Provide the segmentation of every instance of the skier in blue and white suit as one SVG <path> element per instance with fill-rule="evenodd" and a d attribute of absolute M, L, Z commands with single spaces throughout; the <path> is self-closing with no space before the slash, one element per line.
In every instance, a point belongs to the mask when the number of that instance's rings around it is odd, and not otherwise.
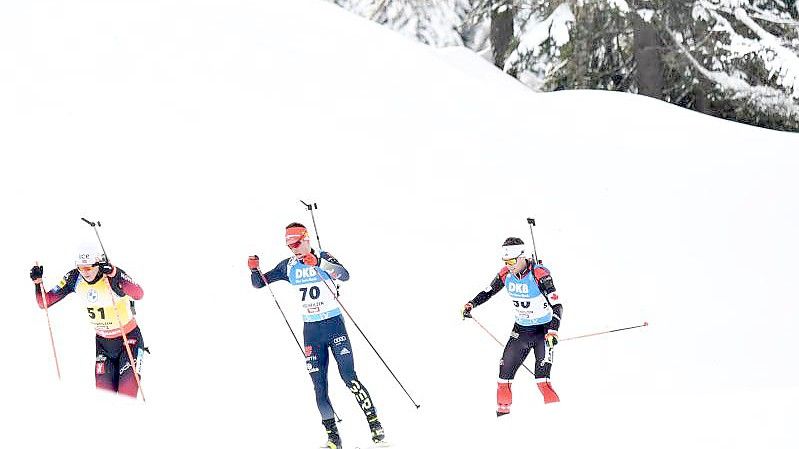
<path fill-rule="evenodd" d="M 314 385 L 316 400 L 328 437 L 327 447 L 331 449 L 341 449 L 341 440 L 336 427 L 333 409 L 328 394 L 328 383 L 327 374 L 330 350 L 337 363 L 341 377 L 355 397 L 365 415 L 370 428 L 373 441 L 379 444 L 384 438 L 384 432 L 370 395 L 355 373 L 352 349 L 337 299 L 337 287 L 333 281 L 347 281 L 350 273 L 332 256 L 325 251 L 317 255 L 311 247 L 307 229 L 301 223 L 291 223 L 286 228 L 286 244 L 294 255 L 277 264 L 275 268 L 263 274 L 260 270 L 258 256 L 250 256 L 248 263 L 251 273 L 252 284 L 256 289 L 276 281 L 286 281 L 296 288 L 303 310 L 303 332 L 307 367 Z"/>

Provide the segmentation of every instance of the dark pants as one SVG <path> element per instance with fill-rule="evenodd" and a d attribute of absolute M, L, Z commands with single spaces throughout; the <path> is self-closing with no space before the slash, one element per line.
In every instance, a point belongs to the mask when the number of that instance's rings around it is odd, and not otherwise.
<path fill-rule="evenodd" d="M 516 373 L 532 350 L 535 357 L 535 366 L 526 365 L 533 370 L 536 379 L 545 379 L 549 378 L 552 363 L 544 362 L 546 356 L 547 350 L 545 339 L 545 335 L 548 329 L 548 325 L 522 326 L 515 324 L 511 336 L 506 345 L 500 362 L 499 373 L 499 378 L 503 380 L 510 380 L 514 379 Z"/>
<path fill-rule="evenodd" d="M 132 366 L 121 336 L 117 338 L 107 338 L 96 336 L 96 359 L 95 370 L 96 388 L 108 390 L 135 398 L 138 393 L 138 385 L 135 379 Z M 144 342 L 140 331 L 137 327 L 127 334 L 128 344 L 135 361 L 137 372 L 141 374 L 141 363 L 144 351 Z"/>
<path fill-rule="evenodd" d="M 328 379 L 329 349 L 336 361 L 339 373 L 342 379 L 353 394 L 368 420 L 376 414 L 375 408 L 368 392 L 358 379 L 354 367 L 352 348 L 342 317 L 338 316 L 321 321 L 305 323 L 303 333 L 305 344 L 306 365 L 314 385 L 317 405 L 323 419 L 331 419 L 335 416 L 328 394 Z"/>

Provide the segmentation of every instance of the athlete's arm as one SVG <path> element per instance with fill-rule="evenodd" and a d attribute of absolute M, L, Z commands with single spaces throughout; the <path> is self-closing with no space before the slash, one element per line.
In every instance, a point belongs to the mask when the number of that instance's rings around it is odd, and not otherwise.
<path fill-rule="evenodd" d="M 271 270 L 262 275 L 260 271 L 255 270 L 251 271 L 251 281 L 254 288 L 263 288 L 267 283 L 271 283 L 277 281 L 289 281 L 287 274 L 287 268 L 289 259 L 285 259 L 279 263 Z M 264 283 L 264 278 L 266 279 L 266 283 Z"/>
<path fill-rule="evenodd" d="M 504 288 L 504 278 L 507 273 L 507 269 L 503 268 L 494 278 L 486 289 L 478 293 L 469 303 L 474 307 L 478 306 L 484 303 Z"/>
<path fill-rule="evenodd" d="M 74 288 L 78 278 L 79 274 L 77 269 L 73 269 L 65 275 L 56 287 L 46 292 L 46 300 L 47 308 L 58 302 L 71 293 L 74 292 Z M 44 308 L 45 304 L 43 300 L 39 285 L 35 285 L 37 302 L 40 308 Z"/>
<path fill-rule="evenodd" d="M 542 266 L 536 266 L 534 269 L 534 275 L 540 290 L 544 294 L 552 308 L 553 314 L 553 318 L 549 325 L 549 329 L 556 331 L 559 329 L 560 324 L 563 314 L 563 306 L 555 288 L 553 279 L 548 269 Z"/>
<path fill-rule="evenodd" d="M 335 257 L 326 252 L 321 252 L 321 258 L 318 265 L 334 280 L 347 281 L 350 277 L 348 272 Z"/>
<path fill-rule="evenodd" d="M 116 267 L 116 274 L 112 277 L 108 278 L 111 287 L 115 294 L 121 297 L 128 296 L 134 300 L 140 300 L 143 296 L 143 289 L 136 283 L 133 280 L 125 271 L 118 267 Z"/>

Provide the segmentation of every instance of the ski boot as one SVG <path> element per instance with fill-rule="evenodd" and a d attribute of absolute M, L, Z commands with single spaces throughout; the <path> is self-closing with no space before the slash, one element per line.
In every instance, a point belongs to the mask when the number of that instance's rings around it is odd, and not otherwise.
<path fill-rule="evenodd" d="M 326 430 L 328 441 L 327 439 L 326 445 L 322 446 L 322 448 L 331 449 L 341 449 L 341 440 L 335 423 L 335 419 L 331 418 L 322 421 L 323 424 Z"/>
<path fill-rule="evenodd" d="M 510 409 L 512 402 L 512 396 L 511 385 L 510 381 L 505 381 L 503 382 L 498 382 L 497 395 L 497 417 L 506 415 L 510 413 Z"/>
<path fill-rule="evenodd" d="M 373 443 L 378 444 L 382 443 L 385 439 L 385 435 L 384 430 L 378 418 L 375 416 L 369 420 L 369 425 L 372 439 Z"/>
<path fill-rule="evenodd" d="M 559 397 L 548 380 L 544 380 L 537 383 L 538 388 L 542 394 L 545 404 L 560 402 Z"/>

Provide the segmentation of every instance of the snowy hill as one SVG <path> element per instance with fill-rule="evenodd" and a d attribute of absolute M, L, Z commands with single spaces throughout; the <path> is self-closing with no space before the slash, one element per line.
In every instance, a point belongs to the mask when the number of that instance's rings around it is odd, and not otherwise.
<path fill-rule="evenodd" d="M 86 446 L 143 447 L 315 447 L 324 438 L 304 364 L 269 294 L 250 286 L 245 256 L 257 252 L 266 267 L 289 255 L 283 244 L 283 226 L 292 221 L 311 222 L 298 200 L 317 201 L 321 243 L 347 266 L 353 278 L 342 286 L 342 301 L 419 404 L 418 412 L 348 321 L 359 376 L 372 392 L 388 434 L 398 448 L 540 446 L 612 448 L 667 447 L 792 447 L 791 412 L 799 395 L 799 375 L 791 343 L 796 341 L 799 209 L 796 205 L 799 137 L 726 122 L 634 95 L 578 91 L 534 95 L 476 57 L 422 46 L 323 1 L 98 2 L 81 0 L 68 3 L 36 1 L 0 5 L 0 180 L 4 209 L 1 268 L 8 286 L 0 330 L 4 360 L 0 381 L 7 425 L 2 437 L 4 447 Z M 527 216 L 536 216 L 538 252 L 552 271 L 565 305 L 562 337 L 649 321 L 649 328 L 563 343 L 558 348 L 552 377 L 563 403 L 544 407 L 530 377 L 521 370 L 516 380 L 513 415 L 499 421 L 493 416 L 499 347 L 472 322 L 460 320 L 459 308 L 487 284 L 499 268 L 498 245 L 510 234 L 529 240 Z M 81 217 L 100 219 L 102 237 L 111 258 L 139 281 L 146 292 L 137 317 L 152 355 L 143 363 L 147 405 L 95 393 L 92 379 L 93 342 L 82 304 L 70 297 L 50 310 L 63 380 L 57 383 L 44 316 L 35 305 L 27 270 L 36 259 L 45 265 L 45 283 L 52 287 L 71 266 L 77 244 L 94 236 Z M 330 384 L 345 447 L 364 446 L 368 432 L 354 400 L 332 370 Z M 509 306 L 500 295 L 474 312 L 501 339 L 507 338 L 512 322 Z M 275 292 L 297 331 L 302 325 L 288 285 L 275 285 Z"/>

